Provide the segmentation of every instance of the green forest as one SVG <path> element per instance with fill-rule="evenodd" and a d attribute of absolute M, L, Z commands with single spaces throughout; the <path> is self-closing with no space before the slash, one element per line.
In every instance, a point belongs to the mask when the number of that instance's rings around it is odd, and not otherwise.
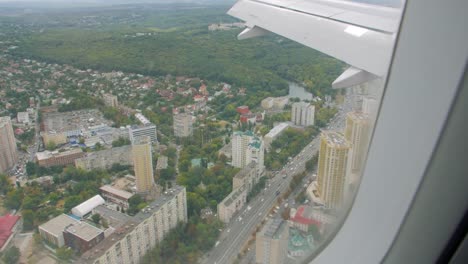
<path fill-rule="evenodd" d="M 282 95 L 286 93 L 287 81 L 299 82 L 316 95 L 331 93 L 330 84 L 339 74 L 345 64 L 321 53 L 275 35 L 241 41 L 236 38 L 241 29 L 224 31 L 208 31 L 208 24 L 233 19 L 223 13 L 226 11 L 220 8 L 201 12 L 187 12 L 173 11 L 172 16 L 155 14 L 145 20 L 121 27 L 110 26 L 97 29 L 81 28 L 53 28 L 24 37 L 19 48 L 15 51 L 16 55 L 57 63 L 70 64 L 82 68 L 90 68 L 107 71 L 119 70 L 157 76 L 169 74 L 199 77 L 213 81 L 221 81 L 240 86 L 246 86 L 250 92 L 267 91 L 274 95 Z M 208 18 L 201 16 L 202 12 L 209 13 Z M 187 22 L 183 25 L 177 17 Z M 137 32 L 144 35 L 136 36 Z M 210 18 L 214 21 L 208 22 Z"/>

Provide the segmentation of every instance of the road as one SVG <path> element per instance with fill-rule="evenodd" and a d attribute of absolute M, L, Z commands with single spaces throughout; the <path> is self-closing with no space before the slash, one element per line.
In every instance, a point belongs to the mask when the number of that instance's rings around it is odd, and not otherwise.
<path fill-rule="evenodd" d="M 268 181 L 266 189 L 264 190 L 238 212 L 222 231 L 220 235 L 219 242 L 212 250 L 205 255 L 201 262 L 207 264 L 219 264 L 232 263 L 240 252 L 243 246 L 248 240 L 259 223 L 266 218 L 268 213 L 277 201 L 277 198 L 283 194 L 289 188 L 289 184 L 293 176 L 297 174 L 305 171 L 305 163 L 318 153 L 320 138 L 316 137 L 297 155 L 285 165 L 283 170 L 286 177 L 283 179 L 283 173 L 278 173 Z M 345 122 L 346 113 L 352 111 L 352 105 L 350 100 L 351 96 L 346 96 L 345 102 L 341 106 L 339 111 L 331 121 L 326 129 L 338 131 L 343 131 Z M 279 189 L 280 195 L 276 194 Z M 247 207 L 251 207 L 250 211 Z M 255 250 L 251 248 L 251 251 Z"/>

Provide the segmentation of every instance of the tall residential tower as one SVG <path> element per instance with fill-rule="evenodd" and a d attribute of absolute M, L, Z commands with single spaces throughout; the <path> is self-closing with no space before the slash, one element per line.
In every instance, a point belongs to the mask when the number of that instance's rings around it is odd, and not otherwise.
<path fill-rule="evenodd" d="M 17 153 L 16 141 L 15 139 L 11 121 L 10 117 L 0 117 L 0 173 L 6 172 L 13 167 L 16 163 L 18 158 Z"/>
<path fill-rule="evenodd" d="M 362 168 L 366 154 L 369 139 L 370 129 L 370 120 L 368 115 L 361 112 L 351 112 L 347 114 L 345 132 L 345 137 L 351 144 L 352 148 L 350 162 L 351 162 L 350 167 L 351 173 L 355 174 L 360 172 Z"/>
<path fill-rule="evenodd" d="M 342 134 L 332 131 L 325 131 L 321 133 L 319 157 L 318 162 L 318 174 L 317 178 L 319 195 L 325 203 L 326 206 L 333 209 L 341 207 L 344 199 L 346 186 L 346 175 L 348 163 L 348 156 L 351 145 Z"/>
<path fill-rule="evenodd" d="M 263 140 L 259 137 L 255 136 L 252 131 L 240 132 L 242 131 L 235 131 L 232 137 L 232 166 L 239 168 L 243 168 L 252 162 L 257 162 L 258 171 L 261 173 L 264 167 L 264 145 Z"/>
<path fill-rule="evenodd" d="M 136 182 L 137 191 L 140 193 L 145 193 L 149 192 L 153 188 L 155 184 L 153 171 L 152 152 L 152 148 L 151 141 L 150 137 L 146 136 L 147 137 L 137 137 L 132 143 L 132 150 L 133 160 Z"/>

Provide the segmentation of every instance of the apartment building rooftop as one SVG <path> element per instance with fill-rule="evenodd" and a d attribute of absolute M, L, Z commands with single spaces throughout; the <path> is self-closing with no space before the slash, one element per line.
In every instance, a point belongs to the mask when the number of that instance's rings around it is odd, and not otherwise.
<path fill-rule="evenodd" d="M 230 193 L 223 201 L 226 206 L 228 206 L 234 201 L 244 192 L 246 187 L 244 185 L 236 190 Z"/>
<path fill-rule="evenodd" d="M 111 125 L 113 123 L 105 119 L 100 111 L 96 109 L 89 109 L 85 110 L 81 110 L 68 112 L 62 112 L 44 113 L 43 122 L 44 128 L 43 130 L 47 132 L 51 131 L 60 132 L 76 130 L 80 129 L 84 129 L 101 124 Z"/>
<path fill-rule="evenodd" d="M 257 168 L 257 163 L 255 162 L 251 162 L 245 167 L 240 170 L 234 177 L 234 178 L 241 179 L 245 178 L 249 173 L 251 171 Z"/>
<path fill-rule="evenodd" d="M 56 158 L 58 158 L 70 155 L 72 154 L 81 153 L 83 152 L 82 149 L 78 148 L 74 149 L 73 149 L 61 152 L 57 151 L 49 151 L 37 152 L 36 155 L 36 159 L 39 161 L 55 157 Z"/>
<path fill-rule="evenodd" d="M 265 237 L 273 238 L 274 239 L 278 239 L 282 232 L 281 232 L 284 228 L 288 228 L 285 221 L 284 221 L 280 218 L 276 218 L 271 220 L 264 226 L 263 233 Z"/>
<path fill-rule="evenodd" d="M 332 146 L 335 147 L 341 147 L 346 148 L 350 147 L 350 144 L 341 133 L 334 131 L 324 131 L 321 133 L 321 137 L 326 139 L 327 143 Z"/>
<path fill-rule="evenodd" d="M 89 241 L 93 239 L 104 231 L 87 223 L 82 221 L 78 221 L 66 227 L 65 227 L 64 231 L 65 231 L 74 235 L 86 241 Z"/>

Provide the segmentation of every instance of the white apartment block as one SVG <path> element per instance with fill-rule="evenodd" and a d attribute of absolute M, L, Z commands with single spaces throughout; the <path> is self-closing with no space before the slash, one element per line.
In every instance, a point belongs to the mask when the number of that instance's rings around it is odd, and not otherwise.
<path fill-rule="evenodd" d="M 218 204 L 217 209 L 219 218 L 222 222 L 227 223 L 231 220 L 232 216 L 237 212 L 245 205 L 247 197 L 247 186 L 243 186 L 239 188 L 232 191 L 222 202 Z"/>
<path fill-rule="evenodd" d="M 118 100 L 117 96 L 110 94 L 103 94 L 103 98 L 104 102 L 105 105 L 111 107 L 118 107 Z"/>
<path fill-rule="evenodd" d="M 292 104 L 291 116 L 291 120 L 295 125 L 302 126 L 310 126 L 314 125 L 315 111 L 315 106 L 310 104 L 310 103 L 301 102 L 297 102 Z"/>
<path fill-rule="evenodd" d="M 264 147 L 263 140 L 255 135 L 250 131 L 243 132 L 239 131 L 235 131 L 233 135 L 231 140 L 232 144 L 232 166 L 239 168 L 243 168 L 249 164 L 253 161 L 257 163 L 259 171 L 263 171 L 264 165 Z"/>
<path fill-rule="evenodd" d="M 193 133 L 193 116 L 189 114 L 185 113 L 181 113 L 173 116 L 173 121 L 174 135 L 177 137 L 188 137 L 192 135 Z"/>

